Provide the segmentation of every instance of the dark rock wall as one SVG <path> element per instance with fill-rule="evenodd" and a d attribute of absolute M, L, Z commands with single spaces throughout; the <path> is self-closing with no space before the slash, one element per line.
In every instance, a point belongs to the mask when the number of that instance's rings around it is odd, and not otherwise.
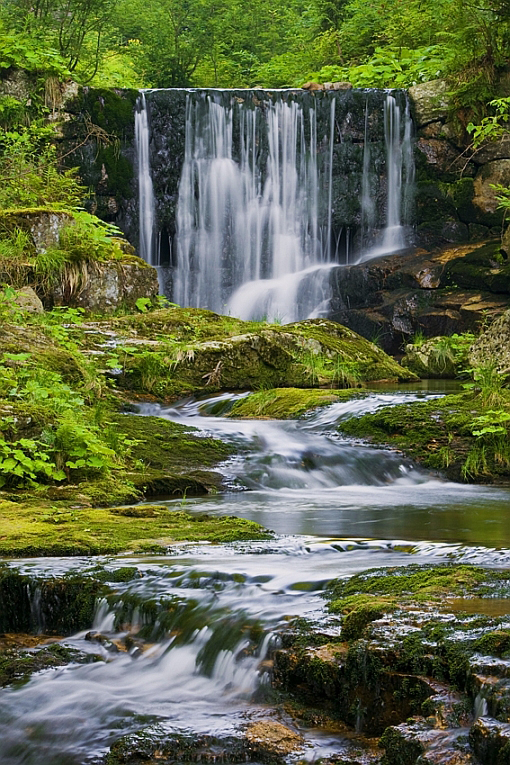
<path fill-rule="evenodd" d="M 415 202 L 417 243 L 424 246 L 435 246 L 444 244 L 483 240 L 492 237 L 500 236 L 503 219 L 503 211 L 497 209 L 497 202 L 492 184 L 510 185 L 510 140 L 494 142 L 474 152 L 470 147 L 472 140 L 459 115 L 455 114 L 449 98 L 447 85 L 442 79 L 412 87 L 409 92 L 416 131 L 416 145 L 415 150 L 416 172 Z"/>

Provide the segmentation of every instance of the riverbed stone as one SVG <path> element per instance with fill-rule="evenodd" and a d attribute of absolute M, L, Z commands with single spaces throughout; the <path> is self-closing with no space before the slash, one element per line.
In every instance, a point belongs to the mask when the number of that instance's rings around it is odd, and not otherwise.
<path fill-rule="evenodd" d="M 245 735 L 248 742 L 252 757 L 255 759 L 262 758 L 264 761 L 273 756 L 278 758 L 290 755 L 303 748 L 304 741 L 302 736 L 281 723 L 274 720 L 260 720 L 248 724 Z"/>

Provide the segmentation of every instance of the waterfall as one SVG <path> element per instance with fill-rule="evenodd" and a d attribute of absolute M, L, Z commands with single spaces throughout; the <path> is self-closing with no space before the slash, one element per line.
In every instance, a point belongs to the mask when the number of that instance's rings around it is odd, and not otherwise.
<path fill-rule="evenodd" d="M 188 96 L 186 110 L 185 154 L 179 190 L 177 212 L 177 267 L 175 275 L 173 299 L 178 303 L 255 318 L 257 314 L 288 321 L 298 317 L 300 308 L 281 305 L 269 296 L 279 294 L 278 280 L 288 278 L 328 259 L 322 244 L 318 221 L 319 181 L 315 111 L 310 108 L 306 135 L 304 111 L 296 101 L 279 99 L 269 102 L 263 113 L 248 102 L 219 103 L 210 94 L 198 99 Z M 239 145 L 234 145 L 233 131 L 234 117 L 239 123 Z M 265 163 L 261 162 L 262 146 L 266 155 Z M 330 239 L 330 219 L 327 233 Z M 247 311 L 248 302 L 253 308 Z"/>
<path fill-rule="evenodd" d="M 152 175 L 149 159 L 149 129 L 146 96 L 141 92 L 136 113 L 136 137 L 138 164 L 140 224 L 140 253 L 150 264 L 169 263 L 164 274 L 169 296 L 178 304 L 204 308 L 244 318 L 276 320 L 285 323 L 308 317 L 327 316 L 331 306 L 331 268 L 403 249 L 407 244 L 414 176 L 412 126 L 408 103 L 400 91 L 366 91 L 334 92 L 182 90 L 149 91 L 151 122 L 159 120 L 154 146 Z M 156 220 L 160 221 L 161 235 L 157 236 Z M 157 217 L 153 182 L 157 190 Z"/>
<path fill-rule="evenodd" d="M 154 244 L 155 236 L 155 206 L 152 179 L 150 169 L 150 155 L 149 148 L 150 134 L 145 93 L 141 92 L 137 100 L 135 115 L 135 139 L 138 168 L 139 214 L 139 254 L 146 262 L 152 265 L 157 265 L 157 257 Z"/>

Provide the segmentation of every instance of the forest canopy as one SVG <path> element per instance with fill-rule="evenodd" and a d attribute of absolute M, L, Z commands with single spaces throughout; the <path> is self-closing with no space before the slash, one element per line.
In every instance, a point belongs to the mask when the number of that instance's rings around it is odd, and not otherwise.
<path fill-rule="evenodd" d="M 270 87 L 299 86 L 309 79 L 317 82 L 347 80 L 357 87 L 404 87 L 448 75 L 455 83 L 461 101 L 487 102 L 494 94 L 494 84 L 508 68 L 510 0 L 308 0 L 212 0 L 3 0 L 0 16 L 0 69 L 14 65 L 72 76 L 76 81 L 107 87 L 174 87 L 197 86 L 228 87 Z"/>

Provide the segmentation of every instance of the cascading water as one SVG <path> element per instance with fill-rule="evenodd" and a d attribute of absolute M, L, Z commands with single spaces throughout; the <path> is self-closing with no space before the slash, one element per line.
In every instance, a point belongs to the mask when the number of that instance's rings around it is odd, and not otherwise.
<path fill-rule="evenodd" d="M 314 93 L 250 91 L 192 91 L 151 91 L 147 97 L 157 108 L 163 129 L 168 131 L 169 106 L 162 103 L 166 94 L 172 94 L 174 108 L 185 109 L 178 177 L 176 166 L 169 171 L 177 187 L 170 194 L 164 165 L 175 161 L 170 140 L 151 157 L 157 165 L 158 201 L 156 205 L 150 166 L 149 133 L 145 93 L 140 96 L 136 128 L 139 163 L 140 249 L 144 258 L 157 266 L 163 262 L 161 251 L 165 241 L 168 252 L 167 294 L 177 303 L 232 314 L 245 319 L 267 318 L 285 323 L 308 317 L 328 315 L 331 296 L 331 268 L 353 259 L 361 260 L 401 249 L 406 245 L 413 172 L 412 129 L 409 107 L 401 92 L 365 91 Z M 155 207 L 159 204 L 160 236 L 156 247 Z M 170 199 L 166 207 L 158 200 L 166 195 Z M 158 133 L 158 145 L 164 144 L 164 135 Z M 355 125 L 362 120 L 362 131 Z"/>
<path fill-rule="evenodd" d="M 138 167 L 139 213 L 139 254 L 149 265 L 159 265 L 155 256 L 155 208 L 153 188 L 150 167 L 150 147 L 149 143 L 150 135 L 145 93 L 142 92 L 137 101 L 135 116 L 135 138 Z"/>
<path fill-rule="evenodd" d="M 154 415 L 196 427 L 238 447 L 236 456 L 218 468 L 238 489 L 186 500 L 186 511 L 254 519 L 286 535 L 259 541 L 227 544 L 172 545 L 167 554 L 142 553 L 110 558 L 48 558 L 8 561 L 2 564 L 31 577 L 29 604 L 34 632 L 44 628 L 44 614 L 56 620 L 53 607 L 61 592 L 54 579 L 71 572 L 100 581 L 94 618 L 86 629 L 51 647 L 63 665 L 38 671 L 26 682 L 0 689 L 0 762 L 4 765 L 104 765 L 111 762 L 228 762 L 255 765 L 270 758 L 257 756 L 245 732 L 253 723 L 282 723 L 300 733 L 299 750 L 289 757 L 271 752 L 271 762 L 381 763 L 372 738 L 356 738 L 342 726 L 316 726 L 300 711 L 309 707 L 281 703 L 282 685 L 276 697 L 263 691 L 271 688 L 272 659 L 291 630 L 300 633 L 306 623 L 330 643 L 319 650 L 331 651 L 341 640 L 337 614 L 327 614 L 323 596 L 327 582 L 373 568 L 459 562 L 507 568 L 510 562 L 508 512 L 510 492 L 505 487 L 460 485 L 441 480 L 397 454 L 346 440 L 336 428 L 346 418 L 437 394 L 407 391 L 371 393 L 323 407 L 296 421 L 238 420 L 206 413 L 227 411 L 242 394 L 223 394 L 204 401 L 186 401 L 171 408 L 141 403 L 139 415 Z M 393 656 L 400 639 L 414 634 L 433 617 L 428 603 L 424 613 L 401 611 L 393 623 L 386 620 L 379 629 L 378 657 L 388 644 Z M 393 672 L 388 704 L 397 705 L 394 677 L 403 677 L 403 697 L 408 698 L 409 675 Z M 480 621 L 478 617 L 461 632 L 451 633 L 453 646 L 470 631 L 480 638 Z M 384 706 L 374 684 L 363 681 L 363 698 Z M 501 609 L 500 630 L 507 628 L 508 605 L 492 595 L 487 599 Z M 483 685 L 474 705 L 477 715 L 489 711 Z M 169 498 L 168 510 L 182 513 L 183 499 Z M 469 729 L 456 719 L 454 734 L 467 737 Z M 310 699 L 322 703 L 324 693 L 310 686 Z M 449 612 L 440 614 L 442 630 L 451 624 Z M 449 700 L 438 682 L 434 691 Z M 52 583 L 51 588 L 40 586 L 41 578 Z M 43 593 L 53 593 L 49 605 Z M 424 647 L 430 650 L 430 630 Z M 477 657 L 487 667 L 487 657 Z M 435 762 L 455 761 L 436 757 Z"/>
<path fill-rule="evenodd" d="M 279 310 L 281 320 L 290 321 L 297 317 L 299 297 L 295 289 L 290 301 L 282 299 L 280 281 L 321 263 L 328 256 L 321 242 L 318 221 L 318 193 L 320 181 L 317 163 L 317 145 L 315 111 L 309 110 L 308 136 L 305 135 L 305 114 L 297 102 L 280 100 L 269 102 L 264 112 L 245 103 L 219 104 L 210 94 L 197 101 L 189 95 L 187 102 L 185 156 L 180 185 L 177 212 L 177 262 L 173 298 L 178 303 L 225 312 L 226 306 L 233 314 L 248 317 L 257 312 L 274 317 Z M 234 109 L 239 122 L 239 147 L 234 147 L 233 136 Z M 267 145 L 266 167 L 260 162 L 261 142 Z"/>

